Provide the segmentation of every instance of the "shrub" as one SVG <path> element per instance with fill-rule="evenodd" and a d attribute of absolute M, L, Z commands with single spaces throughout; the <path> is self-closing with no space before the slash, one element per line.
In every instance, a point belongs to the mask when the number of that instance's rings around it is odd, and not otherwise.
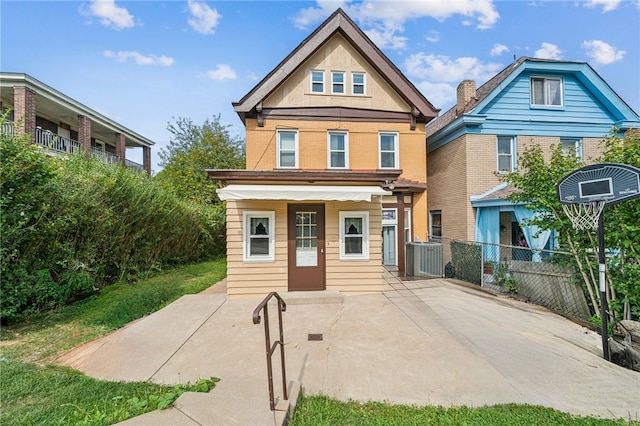
<path fill-rule="evenodd" d="M 222 206 L 201 205 L 184 200 L 169 189 L 162 188 L 147 174 L 85 158 L 81 155 L 61 158 L 47 156 L 39 147 L 30 144 L 28 139 L 2 134 L 0 144 L 0 196 L 2 244 L 0 251 L 0 270 L 2 281 L 0 319 L 6 322 L 42 309 L 48 309 L 86 297 L 104 286 L 121 279 L 134 280 L 166 265 L 182 264 L 216 256 L 224 253 L 224 211 Z"/>

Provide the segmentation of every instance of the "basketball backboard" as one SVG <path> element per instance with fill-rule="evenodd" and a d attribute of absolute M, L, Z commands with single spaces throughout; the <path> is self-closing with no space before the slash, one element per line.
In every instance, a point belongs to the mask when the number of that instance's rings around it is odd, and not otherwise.
<path fill-rule="evenodd" d="M 614 204 L 640 196 L 640 169 L 626 164 L 610 163 L 601 163 L 582 167 L 563 178 L 557 186 L 557 192 L 559 201 L 564 204 L 582 204 L 597 201 L 604 201 L 607 205 Z"/>

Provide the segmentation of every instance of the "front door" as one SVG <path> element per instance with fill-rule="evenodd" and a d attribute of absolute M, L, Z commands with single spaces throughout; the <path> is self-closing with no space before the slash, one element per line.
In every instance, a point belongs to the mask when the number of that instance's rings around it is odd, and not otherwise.
<path fill-rule="evenodd" d="M 324 250 L 325 246 L 324 227 L 325 222 L 324 211 L 324 205 L 312 204 L 300 204 L 296 205 L 288 205 L 288 291 L 309 291 L 325 289 L 325 271 Z"/>

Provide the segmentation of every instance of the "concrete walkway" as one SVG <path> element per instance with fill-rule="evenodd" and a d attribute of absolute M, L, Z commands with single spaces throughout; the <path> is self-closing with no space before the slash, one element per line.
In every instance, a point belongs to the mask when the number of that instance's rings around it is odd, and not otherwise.
<path fill-rule="evenodd" d="M 640 420 L 640 374 L 603 361 L 599 335 L 540 307 L 489 294 L 444 280 L 401 281 L 387 272 L 388 291 L 378 295 L 342 297 L 339 293 L 283 293 L 288 309 L 283 313 L 287 376 L 293 403 L 301 386 L 306 394 L 323 394 L 343 400 L 378 401 L 407 404 L 454 406 L 480 406 L 514 402 L 548 406 L 571 414 Z M 149 381 L 168 384 L 195 382 L 201 378 L 218 377 L 222 380 L 210 393 L 184 393 L 170 409 L 152 412 L 122 423 L 128 425 L 282 425 L 292 404 L 281 400 L 275 413 L 269 410 L 263 324 L 252 324 L 252 312 L 261 299 L 227 301 L 218 284 L 203 293 L 183 297 L 171 305 L 112 334 L 80 346 L 58 360 L 93 377 L 116 381 Z M 282 396 L 278 354 L 274 355 L 275 395 Z M 272 306 L 270 319 L 276 338 L 277 310 Z M 309 334 L 322 334 L 322 340 L 309 340 Z"/>

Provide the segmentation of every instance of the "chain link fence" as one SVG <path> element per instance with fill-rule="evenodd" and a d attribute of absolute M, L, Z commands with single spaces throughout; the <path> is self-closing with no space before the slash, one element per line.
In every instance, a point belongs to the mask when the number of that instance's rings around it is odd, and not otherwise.
<path fill-rule="evenodd" d="M 569 253 L 545 250 L 534 250 L 527 247 L 455 241 L 451 241 L 451 263 L 444 268 L 447 276 L 474 283 L 493 290 L 513 295 L 519 298 L 548 308 L 567 316 L 586 321 L 593 315 L 581 283 L 581 277 L 573 267 L 573 257 Z"/>

